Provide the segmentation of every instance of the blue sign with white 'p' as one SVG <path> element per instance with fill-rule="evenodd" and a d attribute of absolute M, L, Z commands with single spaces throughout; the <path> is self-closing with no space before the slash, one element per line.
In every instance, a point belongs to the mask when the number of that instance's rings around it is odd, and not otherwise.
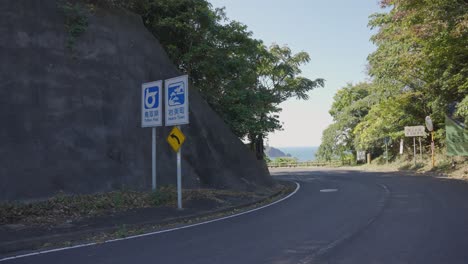
<path fill-rule="evenodd" d="M 147 83 L 142 84 L 142 127 L 153 127 L 162 125 L 162 119 L 161 102 L 162 98 L 161 94 L 162 90 L 162 81 L 153 82 Z"/>
<path fill-rule="evenodd" d="M 152 87 L 149 87 L 145 89 L 144 90 L 144 94 L 145 100 L 144 105 L 145 109 L 151 109 L 158 108 L 159 106 L 160 87 L 156 86 Z"/>

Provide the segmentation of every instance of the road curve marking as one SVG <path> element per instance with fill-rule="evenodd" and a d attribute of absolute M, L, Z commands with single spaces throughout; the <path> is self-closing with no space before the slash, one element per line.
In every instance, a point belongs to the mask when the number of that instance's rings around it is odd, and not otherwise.
<path fill-rule="evenodd" d="M 337 189 L 321 189 L 320 192 L 325 193 L 336 192 L 339 190 Z"/>
<path fill-rule="evenodd" d="M 123 238 L 113 239 L 102 242 L 95 242 L 67 247 L 41 251 L 20 255 L 8 257 L 0 259 L 0 262 L 3 262 L 16 259 L 35 256 L 45 254 L 74 249 L 109 243 L 138 238 L 160 234 L 189 228 L 207 224 L 224 220 L 236 217 L 254 212 L 271 206 L 281 202 L 291 197 L 297 193 L 300 189 L 300 185 L 298 182 L 294 181 L 296 188 L 293 192 L 286 196 L 272 203 L 240 213 L 223 217 L 210 220 L 203 222 L 187 225 L 179 227 L 162 230 L 148 233 L 131 236 Z"/>

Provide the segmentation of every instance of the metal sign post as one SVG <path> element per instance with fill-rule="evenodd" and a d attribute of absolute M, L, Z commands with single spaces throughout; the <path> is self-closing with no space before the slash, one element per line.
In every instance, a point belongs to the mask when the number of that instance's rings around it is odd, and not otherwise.
<path fill-rule="evenodd" d="M 155 191 L 157 187 L 156 176 L 156 127 L 153 127 L 152 130 L 152 190 Z"/>
<path fill-rule="evenodd" d="M 418 137 L 419 143 L 420 153 L 420 157 L 421 163 L 423 161 L 422 152 L 422 150 L 421 137 Z"/>
<path fill-rule="evenodd" d="M 181 169 L 181 155 L 182 145 L 179 149 L 179 150 L 177 153 L 177 184 L 178 202 L 178 208 L 181 209 L 182 209 L 182 188 Z M 178 126 L 176 127 L 180 129 L 180 127 Z"/>
<path fill-rule="evenodd" d="M 386 164 L 388 164 L 388 145 L 390 142 L 390 137 L 386 137 L 384 138 L 385 148 L 385 152 Z"/>
<path fill-rule="evenodd" d="M 435 165 L 434 148 L 435 150 L 434 137 L 434 129 L 432 119 L 431 120 L 430 116 L 426 116 L 425 120 L 427 129 L 431 132 L 431 149 L 432 163 L 432 167 L 433 169 Z"/>
<path fill-rule="evenodd" d="M 170 131 L 168 138 L 167 136 L 167 141 L 171 147 L 177 154 L 177 182 L 178 204 L 178 208 L 182 210 L 182 189 L 181 168 L 181 151 L 182 145 L 185 141 L 185 136 L 180 129 L 180 126 L 176 126 Z"/>
<path fill-rule="evenodd" d="M 167 140 L 170 145 L 177 154 L 177 182 L 178 204 L 178 209 L 182 209 L 182 182 L 181 167 L 182 163 L 181 156 L 181 147 L 185 139 L 185 137 L 181 131 L 179 125 L 189 124 L 189 110 L 188 75 L 185 75 L 170 79 L 165 80 L 165 121 L 166 126 L 175 126 L 168 137 Z"/>
<path fill-rule="evenodd" d="M 152 144 L 151 142 L 152 150 L 152 190 L 155 191 L 157 187 L 156 176 L 156 126 L 162 126 L 162 106 L 161 102 L 162 98 L 161 94 L 162 92 L 162 81 L 154 81 L 156 82 L 143 83 L 141 87 L 142 89 L 141 119 L 141 125 L 143 128 L 148 127 L 152 127 Z"/>
<path fill-rule="evenodd" d="M 417 137 L 413 137 L 413 141 L 414 153 L 414 164 L 416 167 L 416 142 L 415 138 Z"/>
<path fill-rule="evenodd" d="M 431 147 L 432 163 L 432 169 L 435 165 L 435 158 L 434 154 L 435 150 L 434 135 L 434 131 L 431 131 Z"/>
<path fill-rule="evenodd" d="M 386 144 L 386 164 L 388 164 L 388 144 Z"/>

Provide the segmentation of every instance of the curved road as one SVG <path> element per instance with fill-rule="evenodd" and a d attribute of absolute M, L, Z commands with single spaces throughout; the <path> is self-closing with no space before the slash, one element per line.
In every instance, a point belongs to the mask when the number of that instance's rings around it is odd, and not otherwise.
<path fill-rule="evenodd" d="M 5 261 L 0 263 L 191 263 L 236 263 L 324 263 L 355 264 L 412 263 L 468 263 L 468 184 L 459 181 L 419 176 L 406 176 L 401 173 L 369 173 L 350 171 L 321 169 L 317 170 L 274 171 L 275 177 L 298 182 L 301 187 L 295 195 L 284 201 L 258 211 L 225 220 L 160 234 L 115 242 L 48 253 Z"/>

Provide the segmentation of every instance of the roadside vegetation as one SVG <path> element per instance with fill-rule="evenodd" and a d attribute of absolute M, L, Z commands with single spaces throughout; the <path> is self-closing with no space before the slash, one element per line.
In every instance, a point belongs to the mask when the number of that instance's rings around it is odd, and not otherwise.
<path fill-rule="evenodd" d="M 388 158 L 394 167 L 409 168 L 413 151 L 413 142 L 411 138 L 405 138 L 404 126 L 424 125 L 426 116 L 430 116 L 434 124 L 436 149 L 438 154 L 437 168 L 449 171 L 453 163 L 457 162 L 455 168 L 463 167 L 467 162 L 466 158 L 446 157 L 445 115 L 449 116 L 468 125 L 468 5 L 466 1 L 454 0 L 426 1 L 383 0 L 380 5 L 386 10 L 370 17 L 369 26 L 378 32 L 370 39 L 377 47 L 376 51 L 368 56 L 368 67 L 369 81 L 345 86 L 336 93 L 330 112 L 334 122 L 323 132 L 322 143 L 317 153 L 318 158 L 324 160 L 337 159 L 345 153 L 352 153 L 355 161 L 358 150 L 371 154 L 374 164 L 382 164 L 385 152 L 385 139 L 389 139 L 388 150 Z M 422 143 L 425 163 L 414 169 L 421 170 L 431 170 L 432 166 L 428 166 L 431 140 L 430 135 L 422 138 Z M 401 140 L 404 140 L 403 156 L 399 154 Z"/>
<path fill-rule="evenodd" d="M 468 180 L 468 160 L 463 157 L 450 157 L 444 154 L 439 153 L 435 155 L 435 166 L 432 168 L 431 156 L 425 153 L 421 161 L 419 154 L 415 165 L 414 163 L 413 156 L 407 154 L 398 156 L 398 157 L 387 163 L 383 156 L 377 158 L 369 164 L 363 164 L 359 169 L 371 171 L 396 171 L 420 173 L 437 176 L 446 176 L 458 179 Z"/>
<path fill-rule="evenodd" d="M 172 186 L 165 186 L 154 192 L 140 192 L 124 190 L 98 194 L 82 195 L 71 195 L 59 194 L 47 200 L 27 203 L 20 202 L 10 203 L 4 202 L 0 204 L 0 225 L 9 224 L 24 224 L 29 226 L 38 225 L 50 225 L 60 223 L 72 222 L 83 218 L 107 215 L 118 212 L 123 212 L 132 209 L 156 207 L 176 207 L 177 201 L 177 195 L 176 188 Z M 184 204 L 188 204 L 192 202 L 203 202 L 219 206 L 228 205 L 229 201 L 246 200 L 253 200 L 262 196 L 262 194 L 250 192 L 241 192 L 225 190 L 203 189 L 185 189 L 183 193 Z"/>

